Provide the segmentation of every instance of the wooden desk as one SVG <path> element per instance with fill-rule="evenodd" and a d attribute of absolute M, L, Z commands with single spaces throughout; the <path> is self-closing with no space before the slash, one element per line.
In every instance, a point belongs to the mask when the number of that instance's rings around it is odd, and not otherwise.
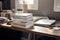
<path fill-rule="evenodd" d="M 39 35 L 45 36 L 52 37 L 56 38 L 56 40 L 60 40 L 60 30 L 55 30 L 55 31 L 52 29 L 47 28 L 38 26 L 34 26 L 34 28 L 28 29 L 24 27 L 14 26 L 3 24 L 1 24 L 0 27 L 6 28 L 14 30 L 16 30 L 20 31 L 33 33 Z"/>

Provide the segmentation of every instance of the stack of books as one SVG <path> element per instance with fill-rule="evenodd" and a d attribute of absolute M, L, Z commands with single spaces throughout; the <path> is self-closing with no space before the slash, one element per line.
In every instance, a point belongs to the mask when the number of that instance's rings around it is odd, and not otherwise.
<path fill-rule="evenodd" d="M 16 13 L 13 20 L 12 25 L 14 25 L 12 26 L 17 25 L 21 27 L 25 27 L 28 28 L 32 27 L 34 23 L 33 20 L 33 15 L 30 13 L 26 13 L 18 14 Z"/>

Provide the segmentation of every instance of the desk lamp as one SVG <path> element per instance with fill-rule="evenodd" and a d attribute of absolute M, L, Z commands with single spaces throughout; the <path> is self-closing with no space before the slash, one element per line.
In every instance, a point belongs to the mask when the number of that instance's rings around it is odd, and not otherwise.
<path fill-rule="evenodd" d="M 22 4 L 22 9 L 23 13 L 27 13 L 28 11 L 28 5 L 34 4 L 34 0 L 19 0 L 19 4 Z"/>

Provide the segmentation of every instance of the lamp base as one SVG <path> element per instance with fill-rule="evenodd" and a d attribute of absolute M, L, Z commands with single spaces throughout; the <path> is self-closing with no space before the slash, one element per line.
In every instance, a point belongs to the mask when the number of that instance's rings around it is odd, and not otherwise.
<path fill-rule="evenodd" d="M 28 5 L 24 3 L 23 4 L 23 10 L 22 8 L 23 13 L 27 13 L 28 11 Z"/>

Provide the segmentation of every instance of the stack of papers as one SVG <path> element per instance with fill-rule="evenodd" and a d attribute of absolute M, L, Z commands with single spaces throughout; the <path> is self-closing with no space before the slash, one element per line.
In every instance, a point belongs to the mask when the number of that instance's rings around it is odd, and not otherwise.
<path fill-rule="evenodd" d="M 29 13 L 24 13 L 26 14 L 23 13 L 21 14 L 15 14 L 12 24 L 14 26 L 15 25 L 19 25 L 19 26 L 28 28 L 32 27 L 34 23 L 33 22 L 33 15 Z"/>
<path fill-rule="evenodd" d="M 46 19 L 41 19 L 33 23 L 36 25 L 48 26 L 51 26 L 54 22 L 55 24 L 56 20 L 52 20 Z"/>

